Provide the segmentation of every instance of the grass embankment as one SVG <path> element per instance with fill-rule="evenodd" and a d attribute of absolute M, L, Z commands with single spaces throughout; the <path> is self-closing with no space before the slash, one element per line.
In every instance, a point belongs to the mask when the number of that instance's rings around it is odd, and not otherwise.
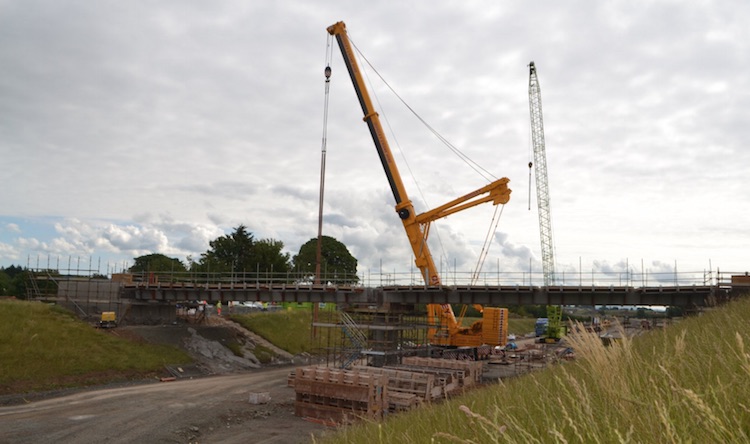
<path fill-rule="evenodd" d="M 147 344 L 139 344 L 116 337 L 80 321 L 70 312 L 55 306 L 32 302 L 8 300 L 0 300 L 0 394 L 19 393 L 88 385 L 149 376 L 161 371 L 165 364 L 182 364 L 192 361 L 188 354 L 172 347 Z"/>
<path fill-rule="evenodd" d="M 688 319 L 665 330 L 654 331 L 631 340 L 623 339 L 606 348 L 596 336 L 588 334 L 571 337 L 570 341 L 578 357 L 576 361 L 522 377 L 436 405 L 393 416 L 382 424 L 361 424 L 345 428 L 327 442 L 336 443 L 507 443 L 586 442 L 599 443 L 688 442 L 703 443 L 750 442 L 750 349 L 750 335 L 747 326 L 750 315 L 750 300 L 741 300 L 698 317 Z"/>
<path fill-rule="evenodd" d="M 508 324 L 509 325 L 508 332 L 510 334 L 514 334 L 519 337 L 535 331 L 536 318 L 510 318 Z"/>
<path fill-rule="evenodd" d="M 282 311 L 262 312 L 240 315 L 232 315 L 231 319 L 251 331 L 259 335 L 276 346 L 292 354 L 297 354 L 305 352 L 312 352 L 314 345 L 311 341 L 311 330 L 312 314 L 310 310 L 284 310 Z M 329 329 L 322 328 L 317 331 L 322 335 L 327 335 Z"/>

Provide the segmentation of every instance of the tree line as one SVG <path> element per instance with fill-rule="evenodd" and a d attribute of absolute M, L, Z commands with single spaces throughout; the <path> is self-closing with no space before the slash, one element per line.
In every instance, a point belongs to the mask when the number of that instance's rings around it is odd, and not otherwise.
<path fill-rule="evenodd" d="M 243 225 L 238 225 L 231 233 L 217 238 L 209 242 L 209 249 L 196 258 L 188 256 L 186 262 L 158 253 L 149 254 L 135 258 L 133 266 L 128 269 L 133 273 L 152 272 L 189 273 L 244 273 L 248 274 L 259 273 L 277 276 L 293 274 L 298 278 L 313 280 L 316 271 L 317 238 L 312 238 L 301 246 L 298 253 L 293 256 L 283 252 L 284 242 L 273 239 L 258 239 Z M 325 281 L 340 284 L 353 284 L 358 282 L 357 269 L 357 259 L 353 257 L 346 246 L 334 238 L 323 235 L 321 246 L 321 276 Z"/>
<path fill-rule="evenodd" d="M 284 242 L 273 239 L 258 239 L 243 225 L 238 225 L 231 233 L 217 238 L 209 242 L 209 248 L 197 258 L 188 256 L 185 262 L 158 252 L 134 258 L 134 265 L 127 270 L 132 273 L 196 273 L 247 274 L 260 273 L 276 276 L 293 275 L 295 280 L 313 282 L 316 270 L 317 238 L 312 238 L 301 246 L 297 254 L 293 256 L 283 252 Z M 353 257 L 345 245 L 332 237 L 322 235 L 321 252 L 321 281 L 345 285 L 360 282 L 357 273 L 357 259 Z M 33 278 L 32 273 L 25 267 L 12 265 L 8 267 L 0 267 L 0 296 L 13 296 L 25 299 L 30 290 L 30 282 Z M 46 270 L 47 274 L 62 278 L 57 270 Z M 44 285 L 54 285 L 54 280 L 46 280 Z M 94 279 L 106 279 L 106 276 L 94 275 Z M 46 292 L 54 293 L 55 289 L 45 288 Z"/>
<path fill-rule="evenodd" d="M 5 296 L 20 296 L 25 295 L 26 292 L 27 270 L 20 266 L 11 265 L 10 267 L 4 268 L 0 268 L 0 295 Z"/>

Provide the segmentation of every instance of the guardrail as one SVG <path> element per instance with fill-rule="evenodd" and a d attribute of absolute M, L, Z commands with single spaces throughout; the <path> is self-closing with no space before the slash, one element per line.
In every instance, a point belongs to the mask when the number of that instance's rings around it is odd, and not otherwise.
<path fill-rule="evenodd" d="M 650 272 L 621 271 L 561 272 L 556 273 L 555 286 L 615 286 L 619 287 L 698 286 L 718 285 L 731 283 L 731 276 L 746 274 L 735 272 L 723 272 L 718 271 Z M 192 273 L 146 272 L 121 275 L 133 283 L 171 283 L 218 284 L 244 283 L 251 284 L 297 284 L 312 285 L 315 280 L 309 273 L 240 272 L 224 273 Z M 442 275 L 442 284 L 446 286 L 544 286 L 543 273 L 518 271 L 504 272 L 484 272 L 477 275 L 471 272 L 449 271 Z M 357 275 L 350 275 L 338 273 L 324 273 L 319 280 L 320 285 L 331 286 L 360 286 L 369 288 L 393 286 L 424 286 L 421 275 L 417 271 L 401 272 L 393 272 L 369 272 Z"/>

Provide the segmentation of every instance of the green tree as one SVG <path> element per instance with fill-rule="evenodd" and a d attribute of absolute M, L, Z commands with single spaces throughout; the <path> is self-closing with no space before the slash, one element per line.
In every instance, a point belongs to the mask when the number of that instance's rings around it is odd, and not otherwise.
<path fill-rule="evenodd" d="M 59 271 L 48 269 L 49 270 L 41 269 L 33 272 L 24 268 L 19 267 L 13 272 L 11 280 L 11 290 L 7 293 L 20 299 L 49 296 L 56 296 L 58 287 L 56 277 L 60 276 Z M 10 269 L 5 269 L 5 273 L 9 275 L 8 270 Z"/>
<path fill-rule="evenodd" d="M 260 271 L 270 271 L 282 273 L 287 273 L 290 269 L 290 257 L 289 253 L 281 253 L 284 245 L 281 241 L 270 239 L 262 239 L 254 244 L 254 253 L 257 263 L 260 264 Z"/>
<path fill-rule="evenodd" d="M 26 269 L 21 266 L 12 265 L 8 267 L 0 268 L 0 295 L 9 296 L 14 296 L 20 298 L 25 298 L 26 294 L 26 284 L 28 280 L 28 274 Z"/>
<path fill-rule="evenodd" d="M 13 286 L 11 277 L 3 270 L 5 269 L 0 269 L 0 295 L 6 296 L 12 295 L 12 286 Z"/>
<path fill-rule="evenodd" d="M 326 236 L 322 236 L 321 251 L 321 263 L 320 267 L 321 281 L 339 284 L 353 284 L 359 281 L 357 274 L 357 259 L 353 257 L 345 245 L 332 237 Z M 299 253 L 293 257 L 293 265 L 295 270 L 306 273 L 309 278 L 314 278 L 316 266 L 317 248 L 317 238 L 312 238 L 300 247 Z"/>
<path fill-rule="evenodd" d="M 271 239 L 262 239 L 257 241 L 244 225 L 239 225 L 233 232 L 209 242 L 210 249 L 202 254 L 200 260 L 192 263 L 192 271 L 213 272 L 261 272 L 286 273 L 290 270 L 290 259 L 288 253 L 282 253 L 283 242 Z"/>
<path fill-rule="evenodd" d="M 184 264 L 179 260 L 175 258 L 171 258 L 163 254 L 156 253 L 138 257 L 134 259 L 134 265 L 129 268 L 130 273 L 141 272 L 186 272 L 187 270 Z"/>
<path fill-rule="evenodd" d="M 0 269 L 1 270 L 8 275 L 11 279 L 15 278 L 15 276 L 22 273 L 26 271 L 25 267 L 20 266 L 12 265 L 8 267 Z"/>
<path fill-rule="evenodd" d="M 201 271 L 221 272 L 244 271 L 255 271 L 257 262 L 253 256 L 254 237 L 246 228 L 244 225 L 239 225 L 232 233 L 220 237 L 214 240 L 209 242 L 210 249 L 202 254 L 198 265 Z"/>

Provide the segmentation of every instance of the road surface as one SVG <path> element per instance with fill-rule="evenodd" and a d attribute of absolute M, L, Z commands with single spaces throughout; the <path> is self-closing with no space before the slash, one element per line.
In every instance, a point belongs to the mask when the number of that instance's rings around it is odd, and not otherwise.
<path fill-rule="evenodd" d="M 327 429 L 323 426 L 294 416 L 294 389 L 287 387 L 286 379 L 292 367 L 286 366 L 223 376 L 215 376 L 82 391 L 70 395 L 0 408 L 0 444 L 75 443 L 238 443 L 312 443 L 311 433 L 319 435 Z M 265 404 L 253 404 L 249 403 L 250 393 L 270 393 L 271 401 Z"/>

